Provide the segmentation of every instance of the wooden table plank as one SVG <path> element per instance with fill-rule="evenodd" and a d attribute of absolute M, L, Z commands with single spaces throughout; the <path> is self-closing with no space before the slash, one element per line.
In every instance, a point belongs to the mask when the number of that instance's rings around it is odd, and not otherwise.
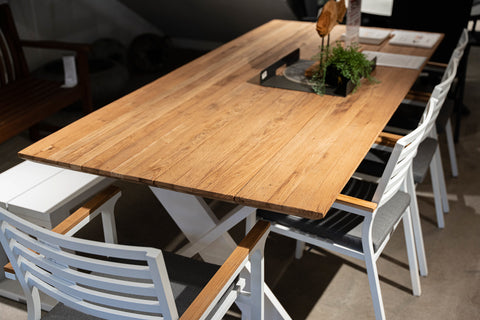
<path fill-rule="evenodd" d="M 300 92 L 259 86 L 259 72 L 296 48 L 301 48 L 301 57 L 308 60 L 317 52 L 320 41 L 313 23 L 274 20 L 236 39 L 97 111 L 23 150 L 18 154 L 23 158 L 55 165 L 184 192 L 312 218 L 321 218 L 331 205 L 418 75 L 419 70 L 378 67 L 374 74 L 381 82 L 377 84 L 365 84 L 355 93 L 346 97 L 321 96 Z M 365 49 L 429 56 L 436 49 L 391 46 L 386 42 L 379 46 L 365 46 Z M 344 26 L 337 26 L 332 33 L 332 42 L 344 32 Z"/>

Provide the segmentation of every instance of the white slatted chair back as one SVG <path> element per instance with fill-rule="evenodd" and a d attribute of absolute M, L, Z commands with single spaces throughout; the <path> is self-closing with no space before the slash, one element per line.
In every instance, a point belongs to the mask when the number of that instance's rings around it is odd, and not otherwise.
<path fill-rule="evenodd" d="M 40 290 L 71 308 L 104 319 L 177 319 L 178 315 L 161 250 L 152 248 L 134 247 L 90 241 L 57 234 L 30 223 L 1 208 L 0 209 L 0 240 L 7 253 L 8 257 L 23 288 L 28 293 L 27 298 L 35 301 L 27 301 L 29 306 L 29 320 L 40 319 L 40 303 L 38 292 Z"/>
<path fill-rule="evenodd" d="M 450 65 L 452 61 L 452 60 L 457 59 L 459 64 L 459 62 L 464 54 L 464 51 L 468 43 L 469 38 L 468 37 L 468 31 L 467 29 L 463 29 L 463 30 L 456 47 L 452 53 L 448 65 Z M 441 81 L 443 82 L 448 76 L 445 71 Z"/>
<path fill-rule="evenodd" d="M 436 121 L 437 117 L 440 112 L 449 92 L 453 82 L 455 78 L 458 67 L 459 59 L 451 59 L 449 64 L 444 74 L 444 77 L 447 76 L 442 82 L 435 86 L 434 90 L 431 97 L 437 100 L 437 102 L 433 111 L 432 116 L 426 128 L 425 132 L 425 136 L 436 136 L 433 130 L 436 130 Z"/>
<path fill-rule="evenodd" d="M 412 161 L 416 154 L 418 146 L 423 139 L 426 128 L 429 122 L 432 117 L 433 111 L 436 107 L 437 101 L 435 98 L 431 98 L 428 103 L 422 118 L 421 122 L 418 127 L 407 135 L 398 140 L 394 147 L 374 195 L 372 201 L 378 203 L 379 207 L 390 199 L 401 188 L 412 163 Z"/>
<path fill-rule="evenodd" d="M 454 51 L 453 56 L 454 56 L 460 60 L 462 57 L 469 40 L 468 31 L 468 29 L 464 28 L 466 29 L 463 29 L 461 36 L 459 40 L 456 48 Z"/>

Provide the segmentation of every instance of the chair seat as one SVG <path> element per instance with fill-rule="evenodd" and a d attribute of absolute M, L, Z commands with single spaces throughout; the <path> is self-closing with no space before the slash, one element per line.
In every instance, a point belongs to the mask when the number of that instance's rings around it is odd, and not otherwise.
<path fill-rule="evenodd" d="M 195 260 L 164 251 L 162 251 L 171 285 L 179 316 L 182 315 L 219 268 L 219 266 Z M 100 318 L 83 314 L 60 303 L 41 319 L 46 320 L 96 320 Z"/>
<path fill-rule="evenodd" d="M 299 231 L 330 240 L 345 247 L 362 252 L 362 227 L 363 217 L 355 214 L 336 209 L 330 209 L 324 219 L 314 220 L 276 213 L 264 210 L 257 210 L 257 216 L 268 221 L 299 230 Z M 373 242 L 374 250 L 377 251 L 383 242 L 392 231 L 410 202 L 410 198 L 408 194 L 401 192 L 397 192 L 390 200 L 379 208 L 373 224 Z M 351 179 L 342 193 L 354 196 L 348 193 L 350 186 L 352 190 L 361 188 L 363 195 L 362 199 L 368 200 L 372 197 L 376 187 L 376 183 L 368 182 L 363 180 Z"/>

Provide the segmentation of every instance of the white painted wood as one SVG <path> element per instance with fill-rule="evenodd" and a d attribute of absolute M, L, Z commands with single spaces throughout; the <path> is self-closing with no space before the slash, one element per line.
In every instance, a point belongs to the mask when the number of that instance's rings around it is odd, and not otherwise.
<path fill-rule="evenodd" d="M 46 180 L 64 170 L 64 169 L 28 161 L 25 161 L 5 171 L 0 174 L 0 206 L 6 209 L 6 205 L 13 199 Z"/>
<path fill-rule="evenodd" d="M 34 223 L 50 229 L 67 217 L 71 210 L 113 182 L 112 179 L 55 167 L 29 161 L 25 161 L 0 174 L 0 206 Z"/>
<path fill-rule="evenodd" d="M 8 202 L 8 210 L 15 213 L 39 217 L 41 219 L 50 220 L 49 216 L 53 214 L 51 228 L 64 219 L 70 213 L 69 211 L 113 182 L 112 179 L 70 170 L 64 169 L 46 180 L 27 190 Z M 64 216 L 58 217 L 62 211 Z"/>

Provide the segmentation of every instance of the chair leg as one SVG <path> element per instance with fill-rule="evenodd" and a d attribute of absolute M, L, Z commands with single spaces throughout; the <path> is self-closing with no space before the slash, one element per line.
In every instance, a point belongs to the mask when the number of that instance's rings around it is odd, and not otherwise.
<path fill-rule="evenodd" d="M 27 301 L 27 319 L 30 320 L 40 320 L 41 318 L 41 303 L 39 293 L 37 288 L 26 288 L 22 286 L 24 290 L 28 290 L 30 292 L 25 292 L 25 297 Z"/>
<path fill-rule="evenodd" d="M 256 223 L 257 220 L 256 215 L 256 209 L 254 212 L 247 216 L 245 222 L 246 220 L 246 228 L 245 235 L 248 234 L 253 227 Z"/>
<path fill-rule="evenodd" d="M 417 260 L 415 252 L 415 248 L 411 217 L 410 209 L 408 207 L 403 218 L 404 229 L 409 265 L 413 293 L 416 297 L 421 295 L 421 290 Z"/>
<path fill-rule="evenodd" d="M 448 149 L 451 167 L 453 177 L 458 177 L 458 169 L 456 157 L 455 146 L 453 136 L 451 121 L 452 120 L 448 119 L 445 129 Z"/>
<path fill-rule="evenodd" d="M 265 301 L 264 296 L 264 259 L 263 254 L 259 249 L 251 255 L 251 284 L 250 288 L 252 297 L 252 306 L 251 319 L 263 320 L 264 318 Z"/>
<path fill-rule="evenodd" d="M 434 196 L 434 200 L 437 219 L 437 224 L 439 228 L 444 228 L 445 225 L 444 220 L 442 202 L 441 197 L 440 184 L 440 180 L 438 174 L 438 163 L 435 158 L 435 155 L 430 164 L 430 171 Z"/>
<path fill-rule="evenodd" d="M 420 219 L 415 187 L 413 179 L 413 175 L 411 171 L 407 176 L 407 191 L 411 198 L 410 208 L 411 210 L 411 216 L 413 231 L 415 242 L 415 246 L 417 253 L 418 262 L 421 276 L 428 276 L 428 270 L 425 251 L 424 246 L 423 236 Z"/>
<path fill-rule="evenodd" d="M 107 243 L 118 243 L 117 236 L 115 218 L 113 211 L 113 207 L 112 210 L 107 210 L 103 211 L 101 215 L 105 241 Z"/>
<path fill-rule="evenodd" d="M 362 245 L 367 273 L 375 315 L 376 320 L 385 319 L 385 314 L 379 280 L 374 249 L 373 250 L 372 237 L 372 228 L 373 222 L 371 216 L 365 216 L 363 223 L 362 232 Z"/>
<path fill-rule="evenodd" d="M 444 212 L 448 212 L 450 211 L 450 207 L 448 203 L 447 185 L 445 182 L 445 176 L 443 172 L 442 158 L 440 154 L 440 147 L 437 146 L 437 150 L 435 152 L 433 156 L 432 162 L 436 163 L 435 164 L 436 171 L 435 171 L 438 178 L 438 182 L 437 182 L 440 192 L 440 198 L 442 202 L 443 213 Z"/>
<path fill-rule="evenodd" d="M 305 242 L 298 240 L 296 241 L 295 258 L 296 259 L 301 259 L 303 257 L 303 253 L 305 249 Z"/>
<path fill-rule="evenodd" d="M 449 211 L 448 194 L 447 192 L 445 179 L 444 174 L 443 166 L 439 147 L 437 147 L 437 149 L 434 155 L 434 161 L 436 161 L 437 165 L 437 173 L 439 181 L 439 184 L 441 196 L 443 211 L 444 213 L 448 213 Z"/>
<path fill-rule="evenodd" d="M 372 299 L 375 315 L 376 320 L 385 319 L 385 315 L 382 296 L 381 293 L 376 263 L 374 259 L 373 252 L 373 248 L 370 250 L 365 250 L 364 255 L 365 253 L 365 261 Z"/>

